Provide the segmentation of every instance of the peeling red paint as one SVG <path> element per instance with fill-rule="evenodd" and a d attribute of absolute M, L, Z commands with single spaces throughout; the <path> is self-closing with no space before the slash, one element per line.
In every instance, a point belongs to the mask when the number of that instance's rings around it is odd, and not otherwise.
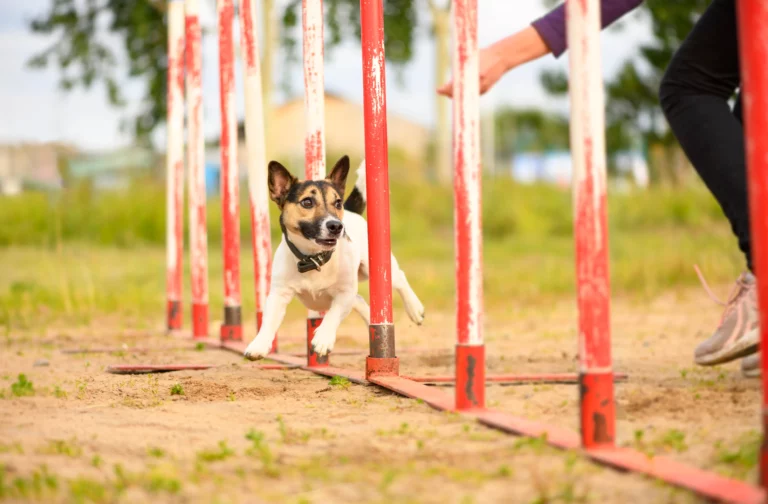
<path fill-rule="evenodd" d="M 384 32 L 382 4 L 380 0 L 360 0 L 361 9 L 364 106 L 366 172 L 370 279 L 370 296 L 371 324 L 393 324 L 392 310 L 391 255 L 389 192 L 386 103 L 386 77 L 384 51 Z"/>
<path fill-rule="evenodd" d="M 768 282 L 762 281 L 768 277 L 768 184 L 768 144 L 765 140 L 768 135 L 768 35 L 765 28 L 768 24 L 768 5 L 762 0 L 740 0 L 737 4 L 739 43 L 742 78 L 742 98 L 745 135 L 752 246 L 752 256 L 757 277 L 762 279 L 758 284 L 758 301 L 761 320 L 768 320 Z M 761 324 L 761 364 L 763 389 L 762 410 L 763 440 L 760 450 L 759 463 L 760 484 L 764 487 L 768 486 L 768 351 L 764 351 L 768 344 L 768 324 Z"/>
<path fill-rule="evenodd" d="M 221 125 L 220 145 L 221 149 L 221 177 L 223 232 L 223 238 L 225 306 L 236 307 L 241 305 L 240 274 L 239 192 L 237 155 L 236 120 L 234 106 L 234 52 L 232 28 L 234 13 L 232 0 L 219 0 L 218 12 Z"/>

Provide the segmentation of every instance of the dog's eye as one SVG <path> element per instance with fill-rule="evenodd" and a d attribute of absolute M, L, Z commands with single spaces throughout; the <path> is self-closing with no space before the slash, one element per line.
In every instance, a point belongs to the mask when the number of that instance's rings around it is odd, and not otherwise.
<path fill-rule="evenodd" d="M 311 198 L 304 198 L 300 203 L 302 207 L 308 209 L 313 207 L 314 203 L 313 199 Z"/>
<path fill-rule="evenodd" d="M 335 202 L 335 208 L 339 210 L 343 209 L 342 208 L 342 200 L 340 199 Z"/>

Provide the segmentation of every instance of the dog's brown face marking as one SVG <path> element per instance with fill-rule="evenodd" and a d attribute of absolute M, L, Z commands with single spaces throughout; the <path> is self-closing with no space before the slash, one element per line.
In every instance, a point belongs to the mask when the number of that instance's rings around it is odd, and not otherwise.
<path fill-rule="evenodd" d="M 307 181 L 299 181 L 288 172 L 280 163 L 273 161 L 269 164 L 269 178 L 268 183 L 271 197 L 281 208 L 281 222 L 288 231 L 301 234 L 307 239 L 312 240 L 319 238 L 322 232 L 321 226 L 329 217 L 341 221 L 343 217 L 343 197 L 349 166 L 349 159 L 345 156 L 337 163 L 332 172 L 325 180 Z"/>

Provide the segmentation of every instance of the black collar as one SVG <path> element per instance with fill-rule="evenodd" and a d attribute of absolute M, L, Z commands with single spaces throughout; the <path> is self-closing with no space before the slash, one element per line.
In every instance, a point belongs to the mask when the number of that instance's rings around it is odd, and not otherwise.
<path fill-rule="evenodd" d="M 314 270 L 321 271 L 321 266 L 325 265 L 330 260 L 333 253 L 334 249 L 316 254 L 312 255 L 305 255 L 289 240 L 286 229 L 281 218 L 280 220 L 280 225 L 286 242 L 289 248 L 295 257 L 299 259 L 297 266 L 299 273 L 305 273 Z"/>

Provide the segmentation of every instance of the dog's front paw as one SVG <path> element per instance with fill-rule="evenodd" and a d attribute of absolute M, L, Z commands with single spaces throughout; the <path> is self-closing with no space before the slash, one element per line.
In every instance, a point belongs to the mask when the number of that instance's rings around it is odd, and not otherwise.
<path fill-rule="evenodd" d="M 413 322 L 420 326 L 423 322 L 425 317 L 425 309 L 423 305 L 419 299 L 415 294 L 410 295 L 405 303 L 406 311 Z"/>
<path fill-rule="evenodd" d="M 314 336 L 312 340 L 312 348 L 320 357 L 324 356 L 332 351 L 335 343 L 336 336 L 335 331 L 324 330 L 322 324 L 317 328 Z"/>
<path fill-rule="evenodd" d="M 250 360 L 258 360 L 264 358 L 271 351 L 272 343 L 265 337 L 257 336 L 247 347 L 244 353 L 244 357 Z"/>

